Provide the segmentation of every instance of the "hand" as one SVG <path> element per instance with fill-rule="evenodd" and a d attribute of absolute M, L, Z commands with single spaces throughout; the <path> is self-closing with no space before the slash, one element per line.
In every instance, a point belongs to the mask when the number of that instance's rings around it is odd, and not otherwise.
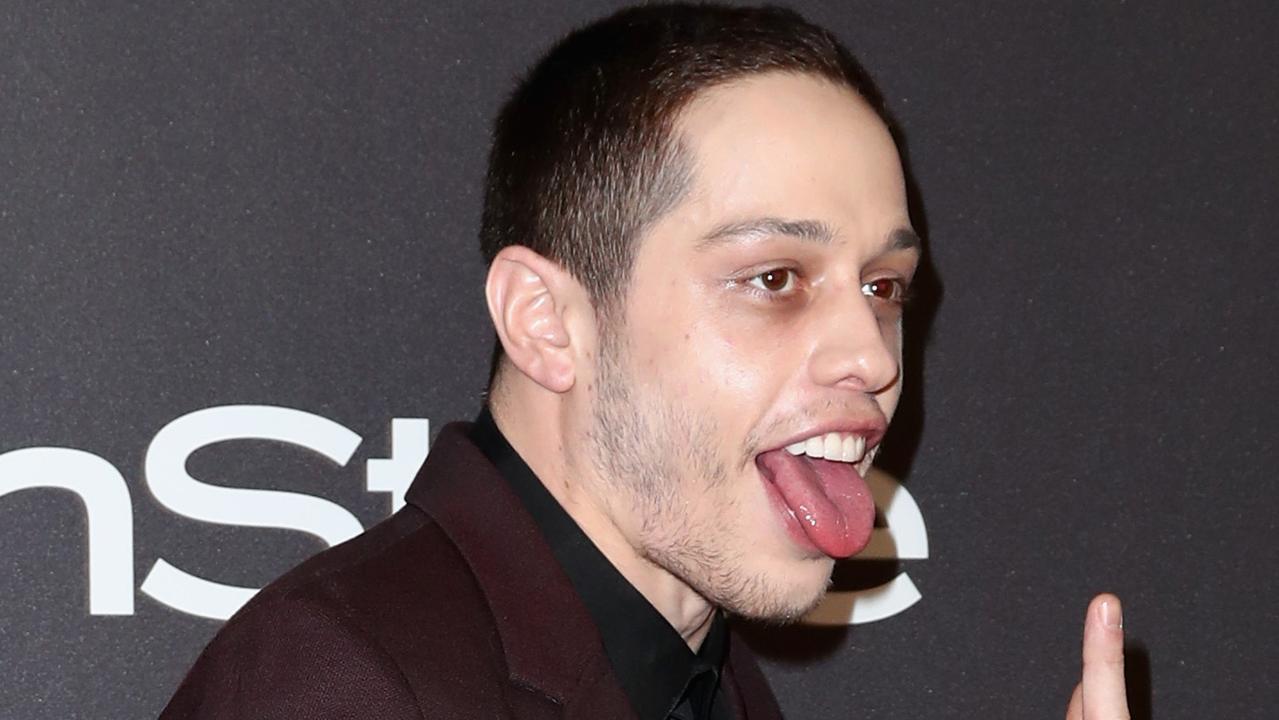
<path fill-rule="evenodd" d="M 1130 716 L 1127 704 L 1124 671 L 1122 612 L 1119 598 L 1109 593 L 1096 596 L 1089 605 L 1084 625 L 1082 681 L 1075 688 L 1066 715 L 1066 720 L 1129 720 Z"/>

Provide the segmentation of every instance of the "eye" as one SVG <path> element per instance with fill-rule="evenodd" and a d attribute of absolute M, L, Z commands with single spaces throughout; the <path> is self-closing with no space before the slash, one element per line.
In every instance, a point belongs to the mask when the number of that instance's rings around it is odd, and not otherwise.
<path fill-rule="evenodd" d="M 906 287 L 902 281 L 894 278 L 885 277 L 872 280 L 862 284 L 862 292 L 868 296 L 895 303 L 903 303 L 907 296 Z"/>
<path fill-rule="evenodd" d="M 796 271 L 785 268 L 774 268 L 766 271 L 752 277 L 747 281 L 753 286 L 771 293 L 784 293 L 794 289 L 796 282 Z"/>

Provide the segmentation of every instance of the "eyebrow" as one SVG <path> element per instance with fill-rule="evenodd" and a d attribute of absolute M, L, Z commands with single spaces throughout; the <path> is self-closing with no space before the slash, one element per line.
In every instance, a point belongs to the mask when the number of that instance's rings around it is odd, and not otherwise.
<path fill-rule="evenodd" d="M 922 240 L 915 230 L 909 227 L 899 227 L 890 233 L 887 245 L 885 249 L 886 252 L 901 251 L 909 251 L 922 252 L 923 246 Z"/>
<path fill-rule="evenodd" d="M 823 222 L 814 220 L 790 220 L 773 217 L 762 217 L 719 225 L 706 235 L 698 242 L 697 249 L 704 250 L 735 240 L 750 239 L 777 235 L 793 237 L 823 245 L 831 243 L 835 237 L 833 229 Z"/>
<path fill-rule="evenodd" d="M 726 243 L 772 236 L 787 236 L 823 245 L 831 244 L 836 238 L 836 232 L 826 223 L 816 220 L 792 220 L 774 217 L 762 217 L 719 225 L 697 242 L 697 251 L 705 251 Z M 922 252 L 922 241 L 916 232 L 909 227 L 899 227 L 890 233 L 883 252 L 906 251 Z"/>

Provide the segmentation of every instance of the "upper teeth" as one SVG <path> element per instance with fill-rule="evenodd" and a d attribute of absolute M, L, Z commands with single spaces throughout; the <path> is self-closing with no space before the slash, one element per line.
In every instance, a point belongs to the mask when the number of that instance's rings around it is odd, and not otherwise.
<path fill-rule="evenodd" d="M 786 447 L 786 451 L 794 455 L 808 455 L 809 457 L 844 462 L 856 462 L 862 459 L 865 452 L 865 438 L 859 435 L 832 432 L 799 441 Z"/>

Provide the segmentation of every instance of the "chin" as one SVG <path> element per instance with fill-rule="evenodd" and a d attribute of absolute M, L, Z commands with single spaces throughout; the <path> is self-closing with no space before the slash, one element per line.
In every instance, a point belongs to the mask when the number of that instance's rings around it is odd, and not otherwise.
<path fill-rule="evenodd" d="M 753 620 L 782 624 L 798 621 L 820 602 L 829 586 L 834 560 L 825 556 L 813 558 L 778 560 L 766 563 L 750 562 L 725 563 L 717 568 L 689 566 L 685 563 L 677 563 L 676 574 L 715 605 L 735 615 Z"/>
<path fill-rule="evenodd" d="M 803 567 L 798 567 L 791 571 L 774 574 L 759 582 L 761 592 L 751 597 L 739 598 L 736 607 L 726 606 L 731 612 L 755 620 L 781 624 L 786 624 L 798 621 L 816 606 L 824 597 L 829 586 L 834 561 L 825 556 L 821 558 L 803 561 Z"/>

